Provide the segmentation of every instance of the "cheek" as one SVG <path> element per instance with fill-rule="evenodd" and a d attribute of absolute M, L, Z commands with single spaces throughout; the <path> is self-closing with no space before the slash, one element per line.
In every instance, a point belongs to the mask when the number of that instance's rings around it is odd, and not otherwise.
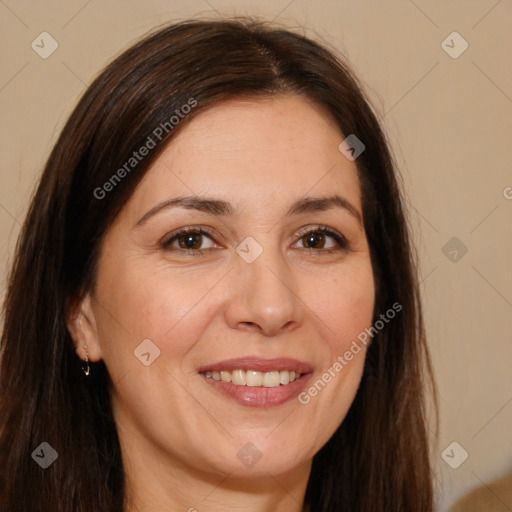
<path fill-rule="evenodd" d="M 324 324 L 325 339 L 333 353 L 339 354 L 343 350 L 366 328 L 370 326 L 373 318 L 375 298 L 375 290 L 371 264 L 363 260 L 360 265 L 347 267 L 330 278 L 315 283 L 306 281 L 304 291 L 305 303 Z"/>
<path fill-rule="evenodd" d="M 355 397 L 362 376 L 367 347 L 357 337 L 372 325 L 375 299 L 374 281 L 370 263 L 361 262 L 361 265 L 348 267 L 331 279 L 322 282 L 321 286 L 313 287 L 310 283 L 307 292 L 307 304 L 318 320 L 317 324 L 322 332 L 323 345 L 317 349 L 322 353 L 322 366 L 303 393 L 299 397 L 299 401 L 305 408 L 315 412 L 314 416 L 321 442 L 325 442 L 338 427 L 346 415 Z"/>
<path fill-rule="evenodd" d="M 160 430 L 168 427 L 167 421 L 172 423 L 175 438 L 188 437 L 183 427 L 191 421 L 187 416 L 190 408 L 190 396 L 182 390 L 187 387 L 189 375 L 182 372 L 188 361 L 187 357 L 212 321 L 212 316 L 215 312 L 210 302 L 208 293 L 220 279 L 215 273 L 199 276 L 196 272 L 193 276 L 183 272 L 167 272 L 161 268 L 157 271 L 142 265 L 137 266 L 121 265 L 107 276 L 107 266 L 102 284 L 102 299 L 108 306 L 100 309 L 100 327 L 99 334 L 103 352 L 103 358 L 113 383 L 114 408 L 120 418 L 130 417 L 148 436 L 161 439 Z M 142 354 L 149 353 L 150 364 L 146 367 Z"/>
<path fill-rule="evenodd" d="M 115 271 L 106 267 L 102 284 L 101 302 L 105 305 L 101 312 L 100 338 L 105 360 L 110 371 L 116 371 L 116 367 L 134 364 L 134 352 L 143 340 L 150 339 L 160 351 L 160 363 L 175 364 L 181 360 L 199 338 L 210 322 L 213 312 L 208 295 L 222 276 L 220 272 L 198 273 L 169 271 L 164 268 L 149 268 L 144 265 L 118 264 Z"/>

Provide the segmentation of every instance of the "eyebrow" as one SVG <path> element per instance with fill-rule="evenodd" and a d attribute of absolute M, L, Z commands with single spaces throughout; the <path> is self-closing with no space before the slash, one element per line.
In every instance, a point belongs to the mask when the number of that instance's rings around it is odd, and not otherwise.
<path fill-rule="evenodd" d="M 134 228 L 141 226 L 150 218 L 161 212 L 174 208 L 183 208 L 196 210 L 218 216 L 229 216 L 234 214 L 234 210 L 230 203 L 223 200 L 213 198 L 194 196 L 182 196 L 164 201 L 156 205 L 152 208 L 135 224 Z M 285 214 L 284 218 L 305 213 L 309 213 L 329 210 L 335 208 L 341 208 L 348 212 L 363 226 L 363 221 L 361 213 L 346 199 L 338 195 L 332 195 L 324 197 L 313 197 L 301 198 L 292 205 Z"/>
<path fill-rule="evenodd" d="M 311 212 L 326 211 L 335 208 L 340 208 L 348 211 L 362 226 L 363 222 L 362 216 L 355 206 L 354 206 L 346 199 L 336 194 L 331 196 L 314 198 L 314 197 L 302 198 L 293 204 L 285 215 L 287 217 L 294 215 Z"/>
<path fill-rule="evenodd" d="M 158 204 L 152 208 L 138 221 L 134 227 L 138 227 L 147 221 L 151 217 L 165 210 L 178 207 L 197 210 L 214 215 L 218 215 L 222 216 L 233 215 L 233 209 L 229 203 L 225 201 L 217 199 L 195 196 L 183 196 L 164 201 Z"/>

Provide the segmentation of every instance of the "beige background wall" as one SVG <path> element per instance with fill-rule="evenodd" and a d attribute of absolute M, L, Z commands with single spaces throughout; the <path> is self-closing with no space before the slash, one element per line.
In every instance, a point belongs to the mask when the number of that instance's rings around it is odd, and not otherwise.
<path fill-rule="evenodd" d="M 392 141 L 403 172 L 420 253 L 427 326 L 438 382 L 441 411 L 441 428 L 436 451 L 439 510 L 464 511 L 512 511 L 512 342 L 512 171 L 510 153 L 512 146 L 512 74 L 510 63 L 512 40 L 512 2 L 508 0 L 435 0 L 349 1 L 309 0 L 200 0 L 150 1 L 50 0 L 44 1 L 0 0 L 0 109 L 1 157 L 0 178 L 0 293 L 4 296 L 5 272 L 33 186 L 60 128 L 84 88 L 111 58 L 147 31 L 169 21 L 198 15 L 255 14 L 295 27 L 303 26 L 346 54 L 366 85 Z M 30 46 L 41 32 L 48 32 L 58 43 L 57 51 L 43 60 Z M 457 469 L 452 469 L 440 454 L 455 440 L 469 455 Z M 469 45 L 458 58 L 449 57 L 441 43 L 456 30 Z M 461 461 L 462 448 L 451 446 L 444 456 L 454 466 Z M 445 43 L 451 53 L 463 50 L 463 40 L 450 36 Z M 455 236 L 457 246 L 443 247 Z"/>

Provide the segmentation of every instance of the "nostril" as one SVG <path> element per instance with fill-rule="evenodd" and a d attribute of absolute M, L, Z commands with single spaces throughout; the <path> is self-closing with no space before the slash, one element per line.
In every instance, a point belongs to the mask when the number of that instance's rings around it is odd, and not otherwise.
<path fill-rule="evenodd" d="M 260 330 L 260 328 L 256 323 L 252 322 L 240 322 L 238 325 L 238 327 L 242 329 L 253 330 Z"/>
<path fill-rule="evenodd" d="M 264 336 L 274 336 L 280 333 L 290 332 L 295 329 L 298 323 L 293 320 L 290 320 L 284 325 L 278 328 L 265 328 L 256 322 L 240 322 L 236 325 L 239 330 L 243 330 L 251 332 L 257 332 Z"/>

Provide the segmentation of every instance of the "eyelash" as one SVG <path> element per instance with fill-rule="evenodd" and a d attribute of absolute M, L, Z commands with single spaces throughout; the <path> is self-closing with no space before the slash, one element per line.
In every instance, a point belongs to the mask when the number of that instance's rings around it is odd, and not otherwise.
<path fill-rule="evenodd" d="M 296 234 L 300 240 L 306 235 L 313 233 L 320 233 L 328 236 L 334 239 L 339 246 L 334 248 L 313 250 L 316 252 L 330 253 L 343 250 L 349 250 L 351 246 L 349 242 L 346 237 L 334 230 L 326 226 L 322 225 L 317 225 L 312 227 L 308 227 L 300 231 Z M 306 247 L 304 250 L 308 250 Z"/>
<path fill-rule="evenodd" d="M 161 249 L 172 251 L 181 251 L 191 256 L 201 256 L 209 249 L 194 249 L 172 248 L 170 245 L 182 235 L 193 234 L 200 236 L 206 236 L 214 241 L 212 233 L 208 230 L 201 226 L 191 226 L 180 229 L 176 232 L 172 233 L 160 243 Z M 329 236 L 335 240 L 339 247 L 326 249 L 320 249 L 304 248 L 304 250 L 310 250 L 319 253 L 331 253 L 344 250 L 347 251 L 352 248 L 346 237 L 334 230 L 324 225 L 317 225 L 300 231 L 296 235 L 300 239 L 311 233 L 320 233 Z"/>

